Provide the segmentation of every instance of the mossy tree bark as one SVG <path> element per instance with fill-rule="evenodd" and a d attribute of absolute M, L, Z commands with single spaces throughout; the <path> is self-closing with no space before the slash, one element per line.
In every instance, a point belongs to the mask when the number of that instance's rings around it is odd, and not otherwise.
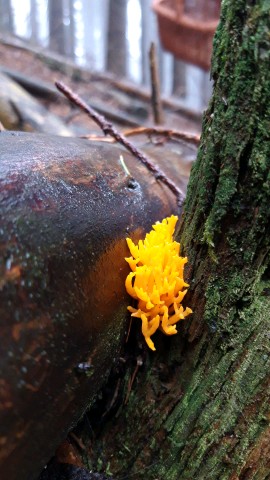
<path fill-rule="evenodd" d="M 212 71 L 214 82 L 213 96 L 204 118 L 202 140 L 197 160 L 192 171 L 180 234 L 182 247 L 189 260 L 186 274 L 191 285 L 187 301 L 194 311 L 193 318 L 179 326 L 179 335 L 168 338 L 158 334 L 154 337 L 157 353 L 150 352 L 134 383 L 127 403 L 113 420 L 107 423 L 95 443 L 93 455 L 99 466 L 105 465 L 118 478 L 182 480 L 207 480 L 266 479 L 270 476 L 269 381 L 270 354 L 269 349 L 270 286 L 269 272 L 270 252 L 270 33 L 269 0 L 224 0 L 220 24 L 215 37 Z"/>

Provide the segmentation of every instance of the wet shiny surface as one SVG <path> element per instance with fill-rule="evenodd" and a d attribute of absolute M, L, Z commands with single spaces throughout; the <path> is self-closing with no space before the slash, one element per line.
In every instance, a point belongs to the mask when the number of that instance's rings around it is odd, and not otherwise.
<path fill-rule="evenodd" d="M 174 197 L 167 188 L 157 183 L 146 169 L 120 147 L 104 143 L 98 144 L 82 140 L 50 136 L 2 132 L 0 146 L 0 336 L 0 473 L 1 478 L 15 479 L 19 470 L 21 480 L 30 480 L 35 478 L 69 428 L 77 421 L 88 403 L 104 382 L 114 359 L 118 354 L 125 331 L 127 298 L 123 284 L 129 268 L 123 258 L 128 254 L 125 237 L 141 238 L 154 222 L 174 213 L 178 213 Z M 76 364 L 89 361 L 93 366 L 90 376 L 75 374 Z M 135 182 L 131 182 L 119 159 L 121 154 Z M 160 161 L 159 165 L 162 169 L 167 161 Z M 16 457 L 16 464 L 11 460 Z"/>

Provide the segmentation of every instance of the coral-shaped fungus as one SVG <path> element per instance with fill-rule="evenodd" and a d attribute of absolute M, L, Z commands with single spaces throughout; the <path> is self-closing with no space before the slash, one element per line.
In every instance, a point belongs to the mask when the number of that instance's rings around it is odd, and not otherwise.
<path fill-rule="evenodd" d="M 188 258 L 179 256 L 180 250 L 180 244 L 172 239 L 178 217 L 173 215 L 153 225 L 153 229 L 150 233 L 146 234 L 145 240 L 140 240 L 136 246 L 131 239 L 127 238 L 127 243 L 132 256 L 126 259 L 132 271 L 127 277 L 125 283 L 128 294 L 138 301 L 138 307 L 134 308 L 130 306 L 128 308 L 132 317 L 136 317 L 142 319 L 142 332 L 150 349 L 155 350 L 154 344 L 150 337 L 160 328 L 167 335 L 177 334 L 176 325 L 178 321 L 183 319 L 193 311 L 189 308 L 184 309 L 181 303 L 187 291 L 188 284 L 184 282 L 183 276 L 184 266 Z"/>

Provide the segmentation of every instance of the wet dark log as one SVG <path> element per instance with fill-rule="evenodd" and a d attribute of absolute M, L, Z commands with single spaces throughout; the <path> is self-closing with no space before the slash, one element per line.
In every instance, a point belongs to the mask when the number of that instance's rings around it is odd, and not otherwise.
<path fill-rule="evenodd" d="M 99 389 L 103 385 L 120 349 L 125 333 L 127 318 L 126 313 L 127 299 L 123 282 L 129 269 L 123 258 L 128 254 L 125 239 L 127 235 L 137 238 L 149 230 L 153 222 L 177 211 L 175 198 L 167 188 L 155 180 L 148 171 L 123 149 L 115 145 L 91 143 L 85 140 L 22 133 L 2 132 L 0 138 L 0 190 L 1 206 L 0 231 L 0 479 L 31 480 L 35 479 L 69 429 L 76 423 Z M 118 159 L 122 155 L 131 175 L 127 174 Z M 87 371 L 78 372 L 78 365 L 86 361 Z M 159 162 L 161 168 L 169 168 Z"/>

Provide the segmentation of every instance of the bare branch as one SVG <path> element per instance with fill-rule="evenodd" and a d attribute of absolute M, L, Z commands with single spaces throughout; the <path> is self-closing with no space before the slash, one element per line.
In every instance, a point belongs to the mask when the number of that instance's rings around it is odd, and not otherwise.
<path fill-rule="evenodd" d="M 177 202 L 180 207 L 183 205 L 184 198 L 182 192 L 174 182 L 156 165 L 141 151 L 118 131 L 116 130 L 114 126 L 98 113 L 68 87 L 62 82 L 58 81 L 54 83 L 60 92 L 61 91 L 71 102 L 79 107 L 83 111 L 93 120 L 96 122 L 103 131 L 105 135 L 111 135 L 118 143 L 122 145 L 154 174 L 155 178 L 165 184 L 174 194 L 177 198 Z"/>
<path fill-rule="evenodd" d="M 164 123 L 164 118 L 161 98 L 160 89 L 159 73 L 158 72 L 157 59 L 156 48 L 154 42 L 152 42 L 150 47 L 149 56 L 150 67 L 151 85 L 151 97 L 154 119 L 154 124 L 160 125 Z"/>

